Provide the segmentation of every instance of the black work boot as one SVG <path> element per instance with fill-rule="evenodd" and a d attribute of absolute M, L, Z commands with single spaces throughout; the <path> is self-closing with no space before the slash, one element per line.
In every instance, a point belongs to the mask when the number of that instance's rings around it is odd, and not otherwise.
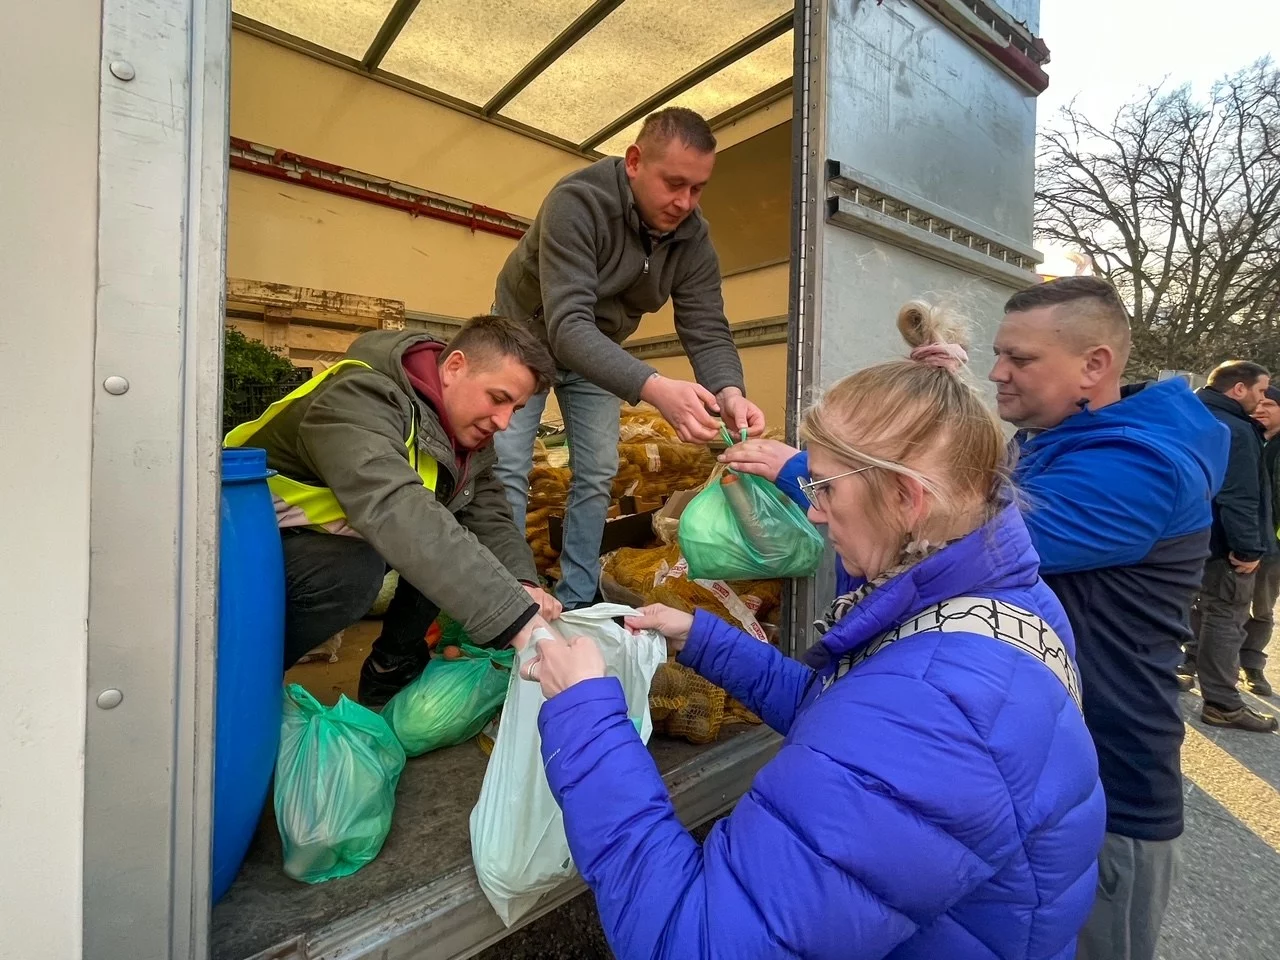
<path fill-rule="evenodd" d="M 1188 658 L 1176 669 L 1175 674 L 1178 687 L 1181 692 L 1188 692 L 1194 687 L 1197 673 L 1196 662 L 1194 658 Z"/>
<path fill-rule="evenodd" d="M 1254 695 L 1262 697 L 1270 697 L 1273 693 L 1273 688 L 1262 669 L 1254 668 L 1243 668 L 1240 672 L 1240 676 L 1247 690 Z"/>
<path fill-rule="evenodd" d="M 379 710 L 398 692 L 416 679 L 424 670 L 430 658 L 430 654 L 424 643 L 421 655 L 404 655 L 386 654 L 375 649 L 365 660 L 360 673 L 358 693 L 359 702 L 370 709 Z"/>
<path fill-rule="evenodd" d="M 1277 731 L 1278 724 L 1275 717 L 1243 706 L 1234 710 L 1225 710 L 1215 705 L 1206 703 L 1202 710 L 1201 721 L 1209 725 L 1262 733 Z"/>

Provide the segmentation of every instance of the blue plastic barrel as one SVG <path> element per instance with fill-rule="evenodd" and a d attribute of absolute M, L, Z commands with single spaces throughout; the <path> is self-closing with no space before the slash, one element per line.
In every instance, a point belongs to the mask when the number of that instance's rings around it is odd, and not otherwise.
<path fill-rule="evenodd" d="M 222 450 L 221 516 L 213 830 L 212 895 L 215 902 L 227 892 L 241 867 L 267 799 L 274 766 L 282 717 L 282 684 L 284 633 L 284 574 L 282 549 L 267 479 L 270 475 L 264 450 L 252 448 Z"/>

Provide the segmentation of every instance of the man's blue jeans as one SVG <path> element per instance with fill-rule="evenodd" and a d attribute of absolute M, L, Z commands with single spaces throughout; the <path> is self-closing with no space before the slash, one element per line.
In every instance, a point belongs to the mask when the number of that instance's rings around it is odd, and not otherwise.
<path fill-rule="evenodd" d="M 611 489 L 618 465 L 620 399 L 575 373 L 559 369 L 554 389 L 565 423 L 572 476 L 564 518 L 562 552 L 560 558 L 561 577 L 555 591 L 567 610 L 592 604 L 596 597 L 600 573 L 599 551 L 611 497 Z M 498 459 L 496 473 L 505 488 L 517 529 L 525 529 L 530 474 L 537 429 L 547 401 L 547 393 L 533 396 L 525 407 L 514 415 L 507 429 L 497 434 L 494 441 Z"/>

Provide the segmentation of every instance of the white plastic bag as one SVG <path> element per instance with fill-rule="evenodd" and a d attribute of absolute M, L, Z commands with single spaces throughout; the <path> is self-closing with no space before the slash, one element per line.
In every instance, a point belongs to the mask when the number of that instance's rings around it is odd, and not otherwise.
<path fill-rule="evenodd" d="M 544 701 L 539 684 L 521 679 L 519 669 L 513 669 L 498 731 L 477 804 L 470 817 L 473 859 L 480 885 L 503 923 L 509 927 L 534 908 L 540 898 L 575 874 L 559 808 L 548 785 L 541 758 L 538 714 Z M 633 608 L 611 603 L 566 613 L 550 627 L 561 636 L 589 636 L 599 644 L 609 675 L 618 677 L 624 689 L 629 715 L 646 743 L 652 731 L 647 695 L 654 673 L 666 657 L 665 639 L 650 630 L 634 636 L 614 622 L 612 618 L 637 614 Z M 537 654 L 531 645 L 518 658 L 521 666 Z"/>

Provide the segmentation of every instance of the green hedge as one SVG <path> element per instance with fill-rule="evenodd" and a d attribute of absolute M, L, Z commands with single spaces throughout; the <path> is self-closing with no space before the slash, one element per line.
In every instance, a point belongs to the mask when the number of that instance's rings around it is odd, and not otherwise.
<path fill-rule="evenodd" d="M 247 337 L 239 331 L 227 325 L 224 336 L 224 370 L 223 423 L 224 433 L 240 423 L 256 418 L 274 401 L 284 396 L 309 377 L 309 371 L 294 366 L 288 358 L 257 340 Z"/>

